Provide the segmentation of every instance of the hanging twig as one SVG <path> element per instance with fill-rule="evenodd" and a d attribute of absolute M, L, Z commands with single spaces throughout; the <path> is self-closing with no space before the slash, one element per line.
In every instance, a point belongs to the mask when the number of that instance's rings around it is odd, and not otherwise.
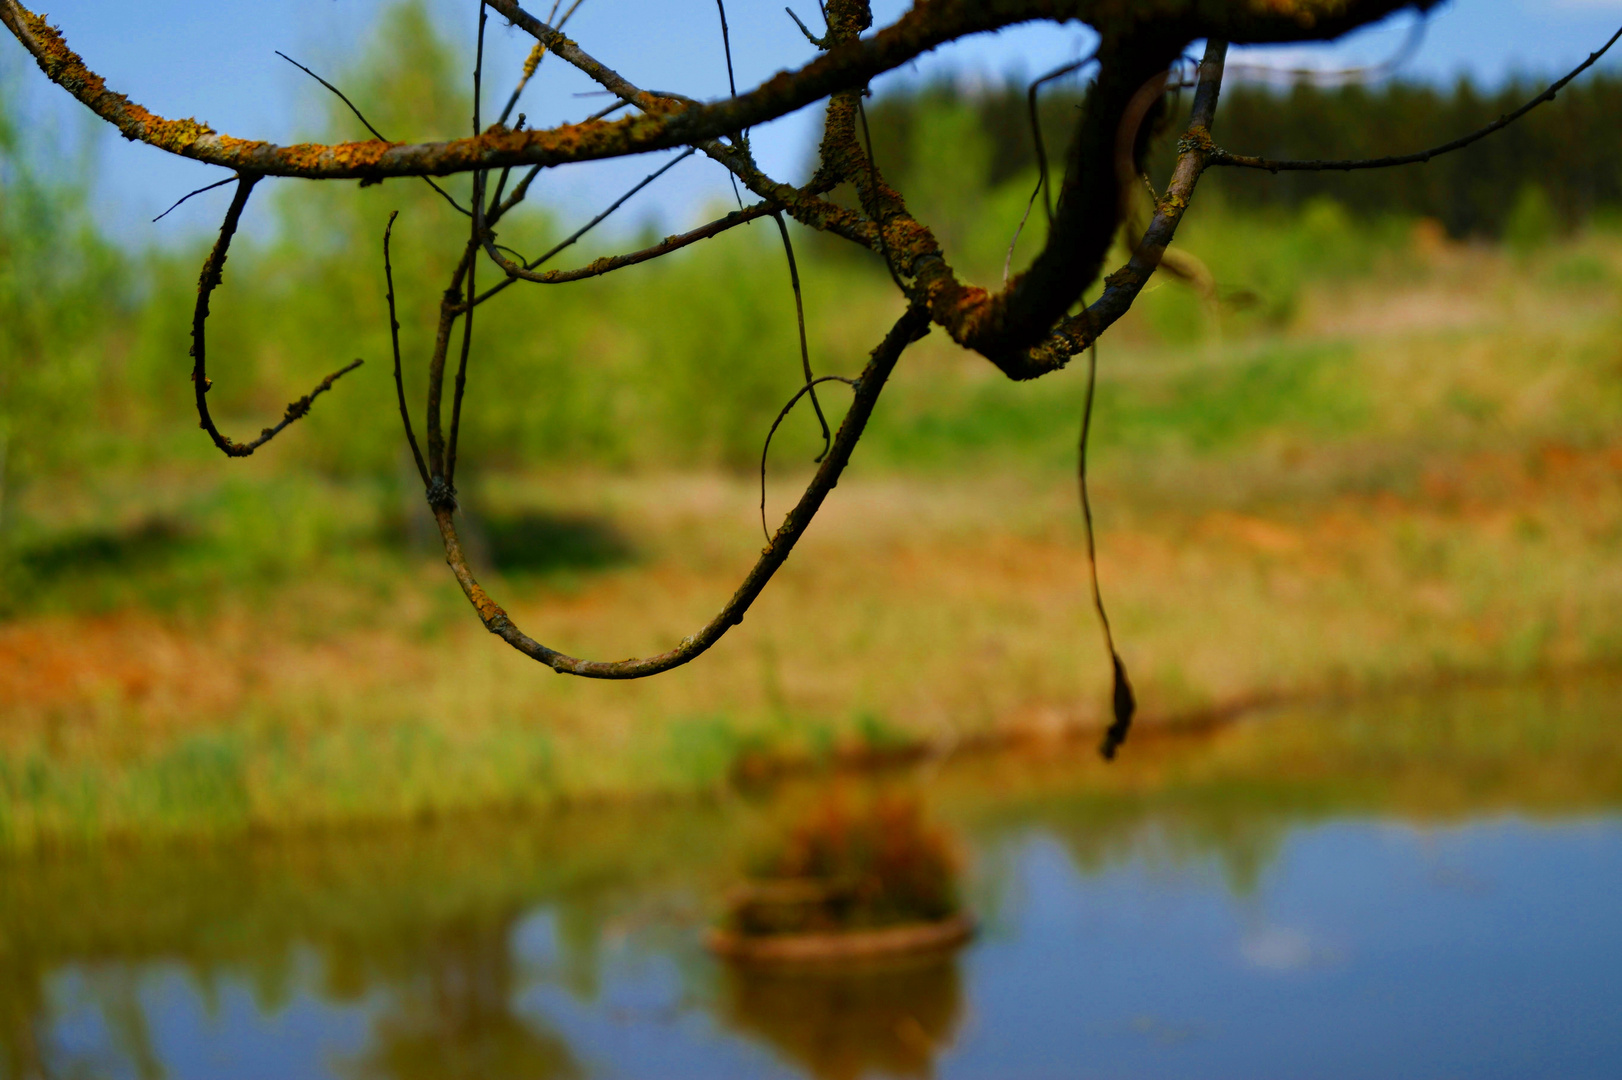
<path fill-rule="evenodd" d="M 1128 734 L 1136 707 L 1135 697 L 1124 665 L 1117 651 L 1099 585 L 1094 528 L 1087 482 L 1087 455 L 1096 379 L 1097 349 L 1095 344 L 1088 349 L 1088 373 L 1078 455 L 1078 486 L 1083 515 L 1092 599 L 1112 666 L 1112 720 L 1100 746 L 1100 753 L 1107 760 L 1112 760 Z"/>

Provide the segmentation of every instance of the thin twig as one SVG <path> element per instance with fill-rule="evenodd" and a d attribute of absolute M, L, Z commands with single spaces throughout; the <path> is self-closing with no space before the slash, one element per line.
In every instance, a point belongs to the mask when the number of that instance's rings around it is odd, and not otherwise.
<path fill-rule="evenodd" d="M 775 212 L 779 208 L 769 203 L 758 203 L 740 212 L 735 211 L 686 233 L 668 237 L 659 243 L 630 253 L 596 260 L 586 266 L 568 270 L 554 270 L 523 279 L 507 277 L 477 297 L 473 303 L 481 304 L 518 280 L 527 280 L 542 284 L 559 284 L 600 276 L 619 269 L 655 259 L 696 242 L 711 238 L 738 225 Z"/>
<path fill-rule="evenodd" d="M 1517 109 L 1474 131 L 1443 144 L 1414 153 L 1376 158 L 1335 160 L 1309 159 L 1271 159 L 1235 154 L 1215 146 L 1210 147 L 1208 164 L 1267 170 L 1271 172 L 1288 171 L 1348 171 L 1385 168 L 1427 162 L 1436 157 L 1464 148 L 1510 125 L 1539 105 L 1554 99 L 1558 92 L 1584 71 L 1597 62 L 1622 36 L 1622 27 L 1603 46 L 1570 72 Z"/>
<path fill-rule="evenodd" d="M 1048 221 L 1052 226 L 1053 210 L 1050 186 L 1048 182 L 1048 164 L 1038 108 L 1038 89 L 1045 83 L 1059 78 L 1078 70 L 1093 60 L 1097 50 L 1085 57 L 1054 69 L 1033 81 L 1027 90 L 1028 109 L 1033 139 L 1034 151 L 1038 166 L 1038 180 L 1032 199 L 1037 191 L 1043 192 Z"/>
<path fill-rule="evenodd" d="M 278 50 L 274 50 L 275 54 L 297 67 L 337 96 L 352 112 L 375 138 L 383 142 L 390 141 L 375 128 L 359 109 L 342 91 L 307 67 Z M 431 177 L 423 176 L 423 180 L 455 209 L 460 213 L 470 216 L 470 211 L 463 207 L 446 191 L 437 184 Z"/>
<path fill-rule="evenodd" d="M 1078 70 L 1096 56 L 1096 50 L 1086 57 L 1054 69 L 1033 81 L 1028 88 L 1027 97 L 1034 152 L 1038 166 L 1038 179 L 1007 249 L 1003 274 L 1003 284 L 1006 288 L 1010 276 L 1012 259 L 1017 243 L 1028 220 L 1038 194 L 1042 193 L 1050 230 L 1053 222 L 1053 209 L 1048 177 L 1048 165 L 1038 108 L 1037 91 L 1042 84 Z"/>
<path fill-rule="evenodd" d="M 737 93 L 730 47 L 728 27 L 724 5 L 724 0 L 717 0 L 725 58 L 729 82 L 730 96 L 736 97 Z"/>
<path fill-rule="evenodd" d="M 790 7 L 785 7 L 786 12 L 798 27 L 809 42 L 819 49 L 825 50 L 829 47 L 825 38 L 815 37 L 806 25 Z"/>
<path fill-rule="evenodd" d="M 603 119 L 618 110 L 634 104 L 635 103 L 621 100 L 587 117 L 585 122 L 591 122 Z"/>
<path fill-rule="evenodd" d="M 162 213 L 152 219 L 152 223 L 158 222 L 189 199 L 196 195 L 201 194 L 240 179 L 239 175 L 234 175 L 219 181 L 194 190 L 183 196 Z"/>
<path fill-rule="evenodd" d="M 463 313 L 463 336 L 453 390 L 452 416 L 446 452 L 445 485 L 453 491 L 459 439 L 460 419 L 465 389 L 467 368 L 473 339 L 474 306 L 469 304 Z M 482 66 L 488 10 L 481 1 L 479 8 L 475 70 L 473 74 L 473 102 L 472 125 L 475 135 L 480 131 L 481 121 Z M 469 253 L 477 252 L 483 226 L 484 194 L 487 172 L 480 170 L 473 173 L 472 202 L 477 211 L 472 222 L 468 246 Z M 470 297 L 476 294 L 477 257 L 469 261 L 465 294 Z"/>
<path fill-rule="evenodd" d="M 906 295 L 907 291 L 895 267 L 884 231 L 885 222 L 879 207 L 879 179 L 873 152 L 869 126 L 861 96 L 857 96 L 858 113 L 862 127 L 866 156 L 870 179 L 870 187 L 873 205 L 870 212 L 873 216 L 882 255 L 887 269 L 896 287 Z"/>
<path fill-rule="evenodd" d="M 1230 83 L 1237 76 L 1241 81 L 1248 78 L 1257 81 L 1283 81 L 1290 85 L 1304 83 L 1316 86 L 1342 86 L 1372 83 L 1396 71 L 1416 54 L 1424 41 L 1429 19 L 1434 9 L 1430 11 L 1415 9 L 1415 17 L 1403 42 L 1393 54 L 1376 64 L 1337 69 L 1281 68 L 1258 64 L 1234 63 L 1227 66 L 1224 76 Z"/>
<path fill-rule="evenodd" d="M 829 375 L 811 379 L 801 386 L 782 409 L 772 424 L 763 445 L 760 466 L 760 513 L 762 530 L 767 542 L 771 544 L 771 537 L 767 524 L 765 509 L 767 456 L 771 442 L 780 425 L 801 397 L 809 393 L 814 397 L 814 388 L 817 384 L 831 381 L 840 382 L 855 388 L 858 386 L 858 381 L 842 376 Z M 826 455 L 826 449 L 823 456 L 816 459 L 819 464 Z"/>
<path fill-rule="evenodd" d="M 542 275 L 535 275 L 533 271 L 573 244 L 613 213 L 628 200 L 683 160 L 697 152 L 695 148 L 689 148 L 656 170 L 626 192 L 607 208 L 532 262 L 520 266 L 500 256 L 493 243 L 492 234 L 484 229 L 484 247 L 488 255 L 512 279 L 539 281 Z"/>
<path fill-rule="evenodd" d="M 724 0 L 716 0 L 719 14 L 725 59 L 729 83 L 729 95 L 735 98 L 737 94 L 732 57 L 730 49 L 729 32 L 724 4 Z M 739 209 L 743 210 L 743 205 L 735 176 L 729 171 L 729 180 Z M 740 142 L 747 135 L 746 131 L 739 139 Z"/>
<path fill-rule="evenodd" d="M 801 358 L 805 384 L 808 388 L 814 386 L 815 382 L 810 364 L 801 287 L 795 258 L 790 238 L 783 216 L 780 212 L 774 215 L 784 246 L 795 300 Z M 831 445 L 831 431 L 814 390 L 811 390 L 811 398 L 815 413 L 820 424 L 824 441 L 823 451 L 814 460 L 819 464 Z"/>
<path fill-rule="evenodd" d="M 422 480 L 426 488 L 430 481 L 429 473 L 414 433 L 404 392 L 399 337 L 400 326 L 397 320 L 395 295 L 392 274 L 390 246 L 393 225 L 399 212 L 394 210 L 389 217 L 383 240 L 383 250 L 387 288 L 386 297 L 389 313 L 393 359 L 393 371 L 399 409 L 405 433 Z"/>
<path fill-rule="evenodd" d="M 545 43 L 538 40 L 526 60 L 520 80 L 513 91 L 497 121 L 498 125 L 504 125 L 527 85 L 536 72 L 547 50 Z M 560 31 L 583 0 L 576 0 L 560 21 L 554 24 Z M 552 23 L 557 13 L 562 0 L 555 0 L 546 22 Z"/>

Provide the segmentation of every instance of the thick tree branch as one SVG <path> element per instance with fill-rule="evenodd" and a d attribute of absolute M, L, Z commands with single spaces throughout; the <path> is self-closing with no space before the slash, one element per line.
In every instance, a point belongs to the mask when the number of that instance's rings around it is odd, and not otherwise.
<path fill-rule="evenodd" d="M 1029 21 L 1078 19 L 1096 27 L 1107 37 L 1128 38 L 1133 31 L 1152 25 L 1169 39 L 1214 36 L 1249 42 L 1316 40 L 1336 36 L 1407 6 L 1430 7 L 1431 0 L 1411 5 L 1400 0 L 1117 0 L 933 0 L 918 3 L 898 21 L 873 36 L 837 46 L 796 71 L 781 73 L 751 91 L 714 104 L 674 106 L 649 100 L 644 114 L 612 122 L 599 121 L 524 132 L 495 127 L 477 136 L 437 143 L 397 144 L 380 141 L 283 146 L 225 135 L 194 119 L 174 120 L 155 115 L 109 87 L 70 49 L 60 32 L 15 0 L 0 0 L 0 20 L 32 55 L 45 74 L 130 138 L 182 156 L 247 173 L 315 179 L 439 175 L 525 164 L 553 165 L 627 155 L 715 139 L 783 116 L 838 91 L 855 88 L 953 39 Z M 509 0 L 490 0 L 491 6 L 612 91 L 623 79 Z"/>

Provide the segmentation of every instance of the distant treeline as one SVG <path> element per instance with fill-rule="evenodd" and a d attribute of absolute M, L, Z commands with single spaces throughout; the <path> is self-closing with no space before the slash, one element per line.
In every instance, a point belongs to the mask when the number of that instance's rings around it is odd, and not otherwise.
<path fill-rule="evenodd" d="M 1622 73 L 1588 73 L 1520 121 L 1470 147 L 1421 165 L 1354 173 L 1268 173 L 1234 169 L 1213 170 L 1202 182 L 1203 193 L 1218 190 L 1231 206 L 1291 208 L 1328 195 L 1357 215 L 1399 214 L 1437 218 L 1453 235 L 1501 235 L 1517 203 L 1538 190 L 1562 225 L 1574 228 L 1599 211 L 1622 210 Z M 1301 85 L 1285 89 L 1245 84 L 1224 87 L 1214 133 L 1216 143 L 1237 153 L 1279 158 L 1357 158 L 1418 151 L 1476 129 L 1518 107 L 1543 89 L 1544 83 L 1516 82 L 1489 92 L 1463 79 L 1448 89 L 1399 81 L 1331 88 Z M 878 100 L 868 109 L 877 158 L 899 180 L 916 174 L 921 134 L 963 133 L 964 110 L 971 114 L 985 145 L 961 183 L 992 188 L 1029 171 L 1035 160 L 1024 84 L 983 87 L 967 93 L 942 83 Z M 1044 90 L 1040 110 L 1050 164 L 1062 162 L 1082 92 L 1073 84 Z M 1187 93 L 1158 141 L 1156 176 L 1164 174 L 1189 101 Z M 957 113 L 958 124 L 943 122 L 942 113 Z"/>

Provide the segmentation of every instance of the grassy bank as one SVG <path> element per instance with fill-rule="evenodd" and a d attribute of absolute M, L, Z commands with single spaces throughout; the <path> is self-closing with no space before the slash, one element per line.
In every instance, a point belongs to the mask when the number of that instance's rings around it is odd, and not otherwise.
<path fill-rule="evenodd" d="M 56 469 L 12 496 L 0 660 L 0 847 L 19 848 L 108 837 L 217 835 L 717 787 L 763 763 L 1096 728 L 1108 681 L 1088 603 L 1072 471 L 1082 371 L 1017 386 L 933 337 L 906 358 L 849 473 L 796 555 L 743 624 L 698 663 L 651 681 L 615 686 L 552 677 L 482 632 L 445 571 L 404 469 L 323 468 L 330 441 L 318 422 L 264 459 L 224 463 L 181 451 L 119 464 Z M 1258 702 L 1455 680 L 1555 673 L 1622 662 L 1622 372 L 1613 307 L 1622 241 L 1595 233 L 1525 254 L 1447 244 L 1425 227 L 1365 234 L 1327 208 L 1292 222 L 1191 217 L 1188 243 L 1223 281 L 1250 282 L 1268 302 L 1214 312 L 1171 284 L 1151 293 L 1102 349 L 1093 480 L 1105 594 L 1150 726 Z M 713 612 L 760 546 L 754 482 L 723 454 L 684 458 L 552 457 L 484 450 L 473 456 L 463 498 L 491 588 L 532 636 L 579 654 L 614 658 L 668 647 Z M 813 305 L 819 342 L 858 341 L 885 317 L 882 301 Z M 810 422 L 774 461 L 768 508 L 775 521 L 805 473 Z M 762 434 L 747 411 L 708 420 L 738 439 Z M 861 272 L 817 263 L 829 290 L 867 286 Z M 196 441 L 178 405 L 172 435 Z M 1288 288 L 1268 274 L 1299 267 Z"/>

